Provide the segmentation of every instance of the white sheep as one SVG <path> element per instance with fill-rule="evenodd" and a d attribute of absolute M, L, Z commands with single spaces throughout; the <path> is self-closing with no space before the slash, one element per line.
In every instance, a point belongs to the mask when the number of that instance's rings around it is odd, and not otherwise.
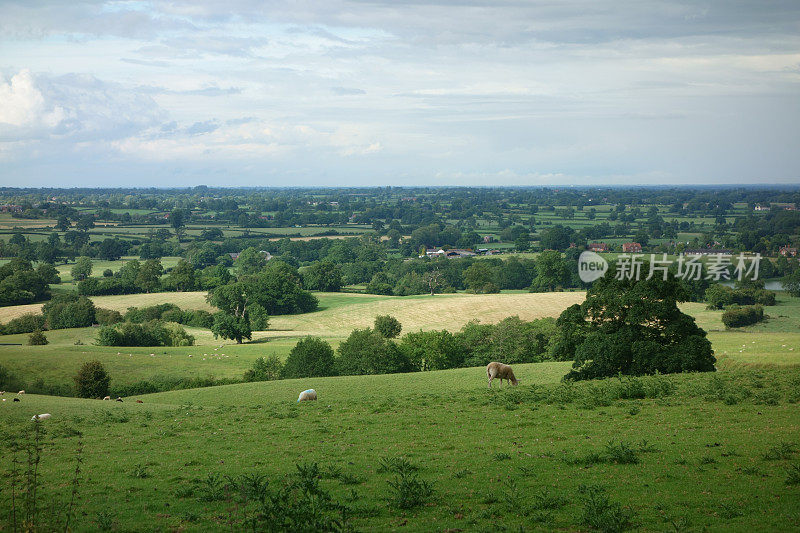
<path fill-rule="evenodd" d="M 105 401 L 110 401 L 111 399 L 111 397 L 110 396 L 106 396 L 102 399 Z"/>
<path fill-rule="evenodd" d="M 297 402 L 304 401 L 317 401 L 317 392 L 313 389 L 309 389 L 300 393 Z"/>
<path fill-rule="evenodd" d="M 51 414 L 47 413 L 43 413 L 45 414 L 34 415 L 31 420 L 34 421 L 45 420 L 51 418 Z"/>
<path fill-rule="evenodd" d="M 20 390 L 18 393 L 18 395 L 23 395 L 25 394 L 25 390 Z"/>
<path fill-rule="evenodd" d="M 515 376 L 511 367 L 512 366 L 497 362 L 490 362 L 486 367 L 488 379 L 488 387 L 491 388 L 492 380 L 496 378 L 500 380 L 501 388 L 503 379 L 510 381 L 512 385 L 516 386 L 519 382 Z"/>

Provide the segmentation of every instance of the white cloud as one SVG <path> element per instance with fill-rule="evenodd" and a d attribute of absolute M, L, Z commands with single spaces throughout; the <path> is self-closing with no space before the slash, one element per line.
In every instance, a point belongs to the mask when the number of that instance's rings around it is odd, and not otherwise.
<path fill-rule="evenodd" d="M 37 128 L 42 127 L 51 129 L 57 126 L 66 117 L 62 107 L 47 104 L 41 92 L 37 87 L 29 70 L 25 69 L 14 75 L 8 82 L 0 80 L 0 123 L 26 128 Z"/>

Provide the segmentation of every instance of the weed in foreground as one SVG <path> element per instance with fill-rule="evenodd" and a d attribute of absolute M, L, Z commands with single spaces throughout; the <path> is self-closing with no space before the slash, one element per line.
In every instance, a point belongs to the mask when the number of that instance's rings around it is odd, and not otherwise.
<path fill-rule="evenodd" d="M 789 465 L 787 472 L 786 485 L 800 485 L 800 464 L 793 463 Z"/>
<path fill-rule="evenodd" d="M 763 458 L 766 460 L 788 460 L 792 458 L 795 453 L 797 453 L 797 448 L 794 443 L 782 442 L 777 445 L 772 447 L 765 453 Z"/>
<path fill-rule="evenodd" d="M 377 472 L 384 472 L 400 474 L 406 474 L 417 471 L 419 467 L 409 461 L 404 457 L 400 456 L 396 456 L 392 457 L 382 457 L 379 461 L 380 465 Z"/>
<path fill-rule="evenodd" d="M 433 495 L 434 491 L 432 485 L 426 481 L 420 481 L 416 473 L 404 472 L 395 476 L 395 479 L 387 481 L 391 489 L 389 501 L 395 507 L 399 509 L 410 509 L 426 503 Z"/>
<path fill-rule="evenodd" d="M 585 499 L 580 523 L 606 533 L 619 533 L 633 528 L 633 512 L 629 509 L 623 508 L 620 504 L 609 499 L 602 487 L 592 486 L 581 486 L 578 491 L 583 494 Z"/>

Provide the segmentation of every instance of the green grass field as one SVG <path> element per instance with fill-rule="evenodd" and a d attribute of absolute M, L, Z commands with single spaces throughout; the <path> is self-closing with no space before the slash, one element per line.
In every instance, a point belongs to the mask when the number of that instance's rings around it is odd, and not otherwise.
<path fill-rule="evenodd" d="M 58 514 L 71 491 L 75 448 L 84 445 L 75 530 L 163 530 L 202 531 L 243 530 L 261 507 L 224 487 L 224 479 L 268 479 L 270 492 L 297 478 L 297 464 L 318 463 L 324 478 L 315 482 L 338 504 L 348 507 L 348 527 L 361 531 L 441 531 L 550 530 L 579 531 L 629 528 L 647 531 L 790 531 L 800 529 L 800 415 L 800 300 L 781 295 L 764 323 L 734 331 L 725 331 L 718 312 L 693 303 L 682 305 L 708 332 L 718 358 L 719 373 L 653 377 L 633 382 L 614 379 L 569 385 L 559 384 L 570 362 L 514 365 L 520 387 L 488 391 L 484 368 L 376 376 L 319 378 L 230 385 L 175 391 L 126 398 L 123 403 L 26 394 L 17 402 L 0 402 L 0 524 L 7 529 L 14 441 L 31 427 L 33 414 L 47 413 L 40 470 L 41 521 Z M 493 295 L 443 295 L 400 298 L 358 294 L 320 293 L 320 311 L 303 315 L 272 317 L 271 331 L 255 333 L 254 342 L 241 345 L 217 341 L 207 330 L 191 329 L 199 345 L 180 348 L 111 348 L 92 345 L 97 329 L 89 328 L 48 332 L 49 346 L 0 346 L 0 364 L 26 379 L 67 384 L 84 360 L 101 359 L 116 385 L 129 385 L 143 379 L 239 378 L 256 357 L 272 354 L 284 358 L 300 335 L 317 333 L 336 345 L 352 328 L 369 325 L 377 314 L 393 314 L 409 330 L 459 327 L 472 318 L 492 322 L 515 313 L 526 319 L 552 315 L 585 296 L 581 293 L 516 293 Z M 391 484 L 398 475 L 382 468 L 393 457 L 404 457 L 418 469 L 405 481 L 421 480 L 433 486 L 433 493 L 411 509 L 401 509 Z M 207 307 L 203 292 L 99 297 L 97 305 L 116 309 L 172 301 L 185 308 Z M 319 392 L 318 402 L 296 403 L 297 393 L 311 386 Z M 24 342 L 26 335 L 0 337 L 0 342 Z"/>
<path fill-rule="evenodd" d="M 610 530 L 624 524 L 644 531 L 788 531 L 800 528 L 800 489 L 791 473 L 798 463 L 800 376 L 798 370 L 745 370 L 650 379 L 654 397 L 621 400 L 618 379 L 567 386 L 557 384 L 567 363 L 519 365 L 520 387 L 488 391 L 483 368 L 385 376 L 326 378 L 245 384 L 147 395 L 121 403 L 25 395 L 20 403 L 0 403 L 0 437 L 4 447 L 0 468 L 8 488 L 12 437 L 31 428 L 30 416 L 50 412 L 53 418 L 39 423 L 46 431 L 38 474 L 42 482 L 39 494 L 43 502 L 66 502 L 71 490 L 74 451 L 81 441 L 83 448 L 76 531 L 93 531 L 104 525 L 120 531 L 162 530 L 203 531 L 242 530 L 261 507 L 223 489 L 215 476 L 263 475 L 271 492 L 296 476 L 296 464 L 319 463 L 323 477 L 318 483 L 335 501 L 349 507 L 349 527 L 363 531 L 443 531 L 550 530 L 585 531 L 593 519 Z M 389 458 L 402 457 L 419 469 L 410 476 L 431 484 L 434 492 L 412 509 L 400 509 L 390 483 L 397 475 L 382 469 Z M 318 402 L 295 403 L 298 392 L 312 386 L 320 393 Z M 0 520 L 11 508 L 8 491 L 0 492 Z M 42 509 L 40 522 L 55 514 Z"/>

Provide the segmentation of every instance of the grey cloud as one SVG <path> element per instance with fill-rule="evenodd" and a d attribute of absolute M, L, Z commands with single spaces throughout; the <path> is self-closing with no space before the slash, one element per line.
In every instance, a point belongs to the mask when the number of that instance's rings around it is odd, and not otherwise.
<path fill-rule="evenodd" d="M 334 94 L 342 96 L 363 95 L 367 93 L 362 89 L 337 86 L 330 89 Z"/>

